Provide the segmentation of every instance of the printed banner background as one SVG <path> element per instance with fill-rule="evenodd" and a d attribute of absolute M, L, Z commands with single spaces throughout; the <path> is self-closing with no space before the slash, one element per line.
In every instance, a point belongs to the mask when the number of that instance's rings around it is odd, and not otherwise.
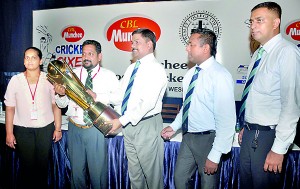
<path fill-rule="evenodd" d="M 129 51 L 119 50 L 130 43 L 130 33 L 138 28 L 148 26 L 160 35 L 158 40 L 155 54 L 158 60 L 164 65 L 169 78 L 169 83 L 167 91 L 167 97 L 174 97 L 181 98 L 182 94 L 181 81 L 187 70 L 187 54 L 185 50 L 186 42 L 190 34 L 190 29 L 198 27 L 206 27 L 215 31 L 218 35 L 218 45 L 217 60 L 227 68 L 231 73 L 236 84 L 235 89 L 235 99 L 239 102 L 246 77 L 247 69 L 251 56 L 251 48 L 257 45 L 249 40 L 249 20 L 251 9 L 261 1 L 240 1 L 236 0 L 226 1 L 183 1 L 138 3 L 119 4 L 45 10 L 38 10 L 33 12 L 33 45 L 41 48 L 44 55 L 44 60 L 45 68 L 51 59 L 65 59 L 71 65 L 76 67 L 81 65 L 81 45 L 84 40 L 91 39 L 97 40 L 101 43 L 103 55 L 102 65 L 107 68 L 115 72 L 120 79 L 130 63 L 131 55 Z M 299 0 L 277 0 L 283 10 L 281 29 L 282 34 L 284 37 L 297 45 L 300 43 L 299 36 L 292 38 L 290 34 L 286 34 L 286 29 L 292 22 L 299 34 L 300 29 Z M 62 37 L 67 30 L 78 38 L 69 39 Z M 114 37 L 119 32 L 124 36 L 121 38 Z"/>

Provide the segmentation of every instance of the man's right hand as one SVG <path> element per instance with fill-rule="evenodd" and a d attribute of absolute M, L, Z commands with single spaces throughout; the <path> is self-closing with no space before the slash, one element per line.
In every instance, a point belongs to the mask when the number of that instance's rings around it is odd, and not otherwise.
<path fill-rule="evenodd" d="M 61 96 L 64 96 L 65 94 L 65 87 L 62 85 L 55 83 L 54 84 L 54 88 L 55 92 Z"/>
<path fill-rule="evenodd" d="M 245 128 L 241 129 L 238 135 L 238 142 L 240 146 L 242 142 L 243 133 L 244 131 L 244 129 Z"/>
<path fill-rule="evenodd" d="M 161 136 L 166 140 L 170 140 L 171 138 L 175 133 L 176 132 L 172 129 L 173 128 L 169 126 L 165 128 L 161 131 Z"/>

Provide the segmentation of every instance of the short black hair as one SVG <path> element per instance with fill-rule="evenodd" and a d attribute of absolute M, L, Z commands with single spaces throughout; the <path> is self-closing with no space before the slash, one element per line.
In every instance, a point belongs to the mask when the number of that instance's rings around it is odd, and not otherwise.
<path fill-rule="evenodd" d="M 140 28 L 138 29 L 134 31 L 133 31 L 132 35 L 137 34 L 141 34 L 143 37 L 151 40 L 153 44 L 153 50 L 155 50 L 156 46 L 156 37 L 154 33 L 149 29 L 145 28 Z"/>
<path fill-rule="evenodd" d="M 257 9 L 260 8 L 266 8 L 271 11 L 275 12 L 280 19 L 281 19 L 282 11 L 282 10 L 279 4 L 278 4 L 274 2 L 264 2 L 262 3 L 261 3 L 257 5 L 253 8 L 252 8 L 251 12 L 252 12 Z"/>
<path fill-rule="evenodd" d="M 36 51 L 40 59 L 42 59 L 42 53 L 40 49 L 35 47 L 28 47 L 24 52 L 24 58 L 25 56 L 26 51 L 30 50 L 31 49 Z"/>
<path fill-rule="evenodd" d="M 97 48 L 96 49 L 97 54 L 100 54 L 102 50 L 101 47 L 101 45 L 98 41 L 94 40 L 87 40 L 83 42 L 82 47 L 84 47 L 86 45 L 93 45 Z"/>
<path fill-rule="evenodd" d="M 200 45 L 208 44 L 210 47 L 210 54 L 215 57 L 215 56 L 217 52 L 217 38 L 215 34 L 212 30 L 205 28 L 198 28 L 196 29 L 192 29 L 191 34 L 196 34 L 194 33 L 200 34 Z"/>

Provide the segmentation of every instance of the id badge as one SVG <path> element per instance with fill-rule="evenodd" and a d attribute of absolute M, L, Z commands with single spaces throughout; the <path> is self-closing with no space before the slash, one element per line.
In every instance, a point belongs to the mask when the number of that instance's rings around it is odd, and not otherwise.
<path fill-rule="evenodd" d="M 31 120 L 37 120 L 38 116 L 37 109 L 35 105 L 35 103 L 32 104 L 31 116 Z"/>
<path fill-rule="evenodd" d="M 73 117 L 76 118 L 78 117 L 78 110 L 79 106 L 75 105 L 74 107 L 73 105 L 74 110 L 74 114 Z"/>

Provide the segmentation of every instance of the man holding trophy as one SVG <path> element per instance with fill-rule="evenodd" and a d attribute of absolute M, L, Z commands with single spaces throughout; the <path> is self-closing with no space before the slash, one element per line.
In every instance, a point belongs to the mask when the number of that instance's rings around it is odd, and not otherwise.
<path fill-rule="evenodd" d="M 132 189 L 159 189 L 164 187 L 163 176 L 164 142 L 160 135 L 163 125 L 163 121 L 161 115 L 162 101 L 166 88 L 168 82 L 165 70 L 155 57 L 154 53 L 156 46 L 156 37 L 153 31 L 146 28 L 136 29 L 132 34 L 132 55 L 136 62 L 131 64 L 127 69 L 120 83 L 120 87 L 117 94 L 111 97 L 110 101 L 116 104 L 121 102 L 121 117 L 111 121 L 112 127 L 108 134 L 113 134 L 117 130 L 122 127 L 122 131 L 124 138 L 124 142 L 126 153 L 128 160 L 128 169 Z"/>
<path fill-rule="evenodd" d="M 103 114 L 107 114 L 103 116 L 117 116 L 114 111 L 106 107 L 107 102 L 103 102 L 118 88 L 119 82 L 113 72 L 100 66 L 100 62 L 102 58 L 101 47 L 100 43 L 94 40 L 85 40 L 82 46 L 82 67 L 67 71 L 74 73 L 74 76 L 67 81 L 63 79 L 71 76 L 57 76 L 52 73 L 63 72 L 54 65 L 55 61 L 51 63 L 50 68 L 48 66 L 48 78 L 54 78 L 52 82 L 55 88 L 57 105 L 61 108 L 69 107 L 66 113 L 69 117 L 68 132 L 68 144 L 71 166 L 71 188 L 86 188 L 89 183 L 87 181 L 87 175 L 89 175 L 90 183 L 93 189 L 107 188 L 107 149 L 105 143 L 105 139 L 106 131 L 99 127 L 106 119 L 102 120 L 103 115 L 98 117 L 97 113 Z M 64 82 L 60 83 L 55 80 L 56 77 L 62 77 Z M 65 63 L 63 66 L 69 67 Z M 81 91 L 80 87 L 84 88 Z M 98 128 L 102 133 L 97 130 Z M 77 79 L 78 83 L 75 83 Z"/>

